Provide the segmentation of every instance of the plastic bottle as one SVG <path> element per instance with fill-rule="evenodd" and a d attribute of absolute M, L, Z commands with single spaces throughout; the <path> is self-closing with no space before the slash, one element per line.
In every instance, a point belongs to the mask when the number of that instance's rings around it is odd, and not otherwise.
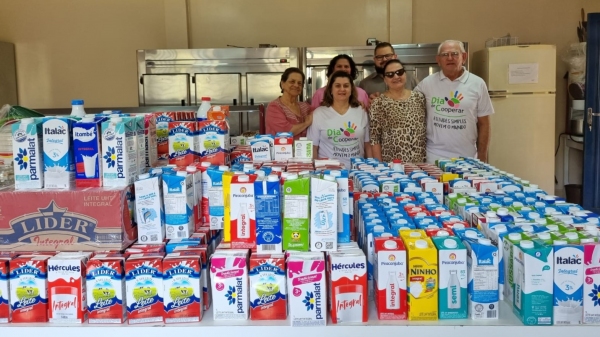
<path fill-rule="evenodd" d="M 196 116 L 197 120 L 200 121 L 207 120 L 207 114 L 211 107 L 211 101 L 210 97 L 202 97 L 202 101 L 200 106 L 197 111 Z"/>
<path fill-rule="evenodd" d="M 86 113 L 84 109 L 84 100 L 79 99 L 76 99 L 72 100 L 72 107 L 71 116 L 80 117 L 85 117 Z"/>

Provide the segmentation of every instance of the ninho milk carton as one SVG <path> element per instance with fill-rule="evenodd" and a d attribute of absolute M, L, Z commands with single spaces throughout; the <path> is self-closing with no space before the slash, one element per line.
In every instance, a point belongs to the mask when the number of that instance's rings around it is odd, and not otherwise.
<path fill-rule="evenodd" d="M 553 312 L 555 325 L 577 325 L 582 323 L 583 319 L 583 303 L 586 299 L 583 292 L 584 282 L 584 245 L 554 245 L 554 261 Z"/>
<path fill-rule="evenodd" d="M 51 323 L 83 323 L 87 320 L 88 312 L 86 284 L 86 265 L 91 253 L 64 252 L 51 257 L 48 261 L 48 287 L 50 291 L 48 296 L 49 306 L 49 319 Z"/>
<path fill-rule="evenodd" d="M 47 270 L 47 260 L 52 256 L 44 255 L 22 255 L 10 261 L 10 274 L 9 278 L 10 296 L 10 302 L 12 314 L 12 322 L 17 323 L 39 323 L 48 322 Z"/>
<path fill-rule="evenodd" d="M 212 256 L 210 263 L 211 281 L 213 297 L 213 316 L 215 320 L 244 320 L 248 319 L 249 311 L 249 292 L 248 267 L 247 263 L 248 255 L 248 250 L 237 249 L 223 250 L 217 250 Z"/>
<path fill-rule="evenodd" d="M 379 320 L 406 320 L 408 312 L 407 295 L 407 259 L 405 247 L 403 241 L 399 238 L 379 237 L 374 240 L 375 250 L 374 276 L 375 280 L 375 304 L 377 308 L 377 315 Z"/>
<path fill-rule="evenodd" d="M 201 281 L 202 265 L 200 260 L 201 258 L 197 252 L 189 251 L 183 251 L 167 254 L 163 260 L 163 282 L 164 308 L 165 314 L 164 319 L 165 323 L 199 322 L 201 320 L 203 311 L 203 305 L 202 301 L 203 297 Z"/>
<path fill-rule="evenodd" d="M 327 322 L 327 287 L 326 280 L 325 261 L 321 252 L 315 252 L 305 253 L 295 252 L 287 258 L 287 290 L 290 295 L 288 299 L 289 314 L 290 318 L 291 326 L 325 326 Z"/>
<path fill-rule="evenodd" d="M 231 242 L 232 249 L 247 248 L 251 249 L 256 247 L 256 223 L 255 200 L 254 183 L 257 177 L 253 174 L 247 175 L 236 175 L 232 177 L 231 182 L 224 190 L 225 195 L 229 195 L 229 209 L 225 212 L 230 214 L 230 221 L 225 223 L 225 242 Z"/>
<path fill-rule="evenodd" d="M 102 187 L 102 178 L 101 145 L 100 141 L 101 137 L 100 123 L 92 117 L 86 117 L 75 123 L 73 127 L 73 145 L 76 175 L 75 173 L 75 183 L 77 187 Z"/>
<path fill-rule="evenodd" d="M 309 223 L 310 209 L 309 205 L 310 187 L 310 178 L 306 177 L 298 177 L 296 173 L 287 175 L 284 181 L 283 186 L 283 250 L 309 251 Z"/>
<path fill-rule="evenodd" d="M 338 209 L 338 185 L 335 177 L 325 174 L 322 178 L 315 176 L 310 177 L 311 184 L 310 193 L 311 198 L 310 239 L 311 251 L 337 251 Z"/>
<path fill-rule="evenodd" d="M 133 254 L 129 256 L 126 262 L 126 295 L 127 313 L 129 324 L 135 324 L 155 322 L 162 322 L 164 313 L 163 298 L 163 274 L 162 265 L 163 253 L 142 253 L 140 254 Z"/>
<path fill-rule="evenodd" d="M 600 324 L 600 248 L 600 244 L 596 243 L 594 244 L 588 244 L 584 245 L 584 286 L 583 291 L 584 295 L 583 308 L 583 324 Z"/>
<path fill-rule="evenodd" d="M 254 184 L 255 199 L 256 227 L 256 245 L 258 253 L 282 253 L 282 235 L 281 212 L 281 188 L 279 178 L 275 175 L 270 175 L 266 177 L 257 178 Z"/>
<path fill-rule="evenodd" d="M 0 253 L 0 323 L 7 323 L 11 321 L 11 314 L 9 298 L 9 263 L 12 257 L 12 255 Z"/>
<path fill-rule="evenodd" d="M 122 324 L 126 320 L 127 314 L 127 307 L 125 303 L 126 292 L 125 277 L 125 259 L 123 255 L 118 253 L 111 253 L 107 254 L 98 254 L 94 256 L 88 261 L 86 269 L 86 282 L 89 318 L 89 324 L 102 323 Z"/>
<path fill-rule="evenodd" d="M 366 258 L 362 250 L 350 250 L 342 252 L 333 252 L 329 254 L 328 267 L 329 267 L 330 287 L 331 319 L 334 324 L 353 322 L 368 322 L 368 316 L 367 269 Z"/>
<path fill-rule="evenodd" d="M 408 290 L 409 320 L 438 320 L 438 260 L 437 251 L 430 238 L 408 238 L 403 240 L 407 248 L 408 262 Z"/>
<path fill-rule="evenodd" d="M 14 169 L 15 189 L 39 189 L 44 187 L 44 165 L 42 149 L 42 119 L 30 118 L 25 118 L 12 125 L 12 140 L 14 164 Z"/>
<path fill-rule="evenodd" d="M 73 120 L 66 118 L 49 117 L 44 119 L 43 126 L 43 144 L 44 166 L 44 188 L 55 188 L 66 189 L 74 186 L 75 176 L 75 171 L 74 154 L 72 138 L 72 130 Z"/>
<path fill-rule="evenodd" d="M 472 319 L 497 319 L 499 308 L 499 288 L 498 284 L 499 262 L 498 248 L 492 244 L 489 239 L 481 238 L 475 238 L 471 239 L 465 239 L 464 243 L 467 249 L 468 285 L 469 314 Z"/>
<path fill-rule="evenodd" d="M 285 259 L 283 254 L 253 254 L 250 259 L 249 268 L 250 296 L 250 318 L 253 320 L 285 320 L 287 316 L 287 299 L 285 269 Z"/>
<path fill-rule="evenodd" d="M 468 315 L 467 280 L 468 282 L 467 267 L 467 253 L 466 248 L 459 238 L 451 236 L 443 237 L 440 236 L 431 238 L 438 251 L 439 302 L 439 319 L 466 319 Z"/>

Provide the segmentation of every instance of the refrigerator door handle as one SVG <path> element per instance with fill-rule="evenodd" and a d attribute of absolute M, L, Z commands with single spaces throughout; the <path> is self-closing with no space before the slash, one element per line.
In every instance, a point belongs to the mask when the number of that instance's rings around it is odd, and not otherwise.
<path fill-rule="evenodd" d="M 593 113 L 592 108 L 588 108 L 587 111 L 587 119 L 588 125 L 590 132 L 592 131 L 593 117 L 600 117 L 600 113 Z"/>

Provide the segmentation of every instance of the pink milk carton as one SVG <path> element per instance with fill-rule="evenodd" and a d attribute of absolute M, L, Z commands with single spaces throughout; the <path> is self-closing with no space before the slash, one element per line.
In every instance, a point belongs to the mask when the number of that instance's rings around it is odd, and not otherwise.
<path fill-rule="evenodd" d="M 248 258 L 248 250 L 241 249 L 216 250 L 211 259 L 210 266 L 212 291 L 213 297 L 213 316 L 214 320 L 247 320 L 249 313 L 249 291 L 248 268 L 247 260 Z"/>
<path fill-rule="evenodd" d="M 325 261 L 323 257 L 323 253 L 317 252 L 292 252 L 287 259 L 287 289 L 289 294 L 288 303 L 291 326 L 325 326 L 327 322 L 327 311 L 326 306 L 327 300 L 327 291 L 325 267 Z"/>
<path fill-rule="evenodd" d="M 342 252 L 333 252 L 329 254 L 328 265 L 328 269 L 330 281 L 330 285 L 329 289 L 330 293 L 331 316 L 333 324 L 355 322 L 367 322 L 368 318 L 367 271 L 366 258 L 362 250 L 349 250 Z"/>

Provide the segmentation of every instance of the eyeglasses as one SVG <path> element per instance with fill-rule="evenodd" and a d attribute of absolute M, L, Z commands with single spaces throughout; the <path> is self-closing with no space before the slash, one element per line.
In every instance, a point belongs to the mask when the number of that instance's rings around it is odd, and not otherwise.
<path fill-rule="evenodd" d="M 400 77 L 405 74 L 405 69 L 403 68 L 398 70 L 397 70 L 393 72 L 388 72 L 384 73 L 384 77 L 385 76 L 389 78 L 393 78 L 395 74 L 396 75 L 399 77 Z"/>
<path fill-rule="evenodd" d="M 449 58 L 451 55 L 454 58 L 458 57 L 461 54 L 458 52 L 444 52 L 439 54 L 440 57 Z"/>
<path fill-rule="evenodd" d="M 393 53 L 389 53 L 391 54 L 379 55 L 375 56 L 375 59 L 379 61 L 383 60 L 384 59 L 388 60 L 394 58 L 392 57 L 396 54 Z"/>

